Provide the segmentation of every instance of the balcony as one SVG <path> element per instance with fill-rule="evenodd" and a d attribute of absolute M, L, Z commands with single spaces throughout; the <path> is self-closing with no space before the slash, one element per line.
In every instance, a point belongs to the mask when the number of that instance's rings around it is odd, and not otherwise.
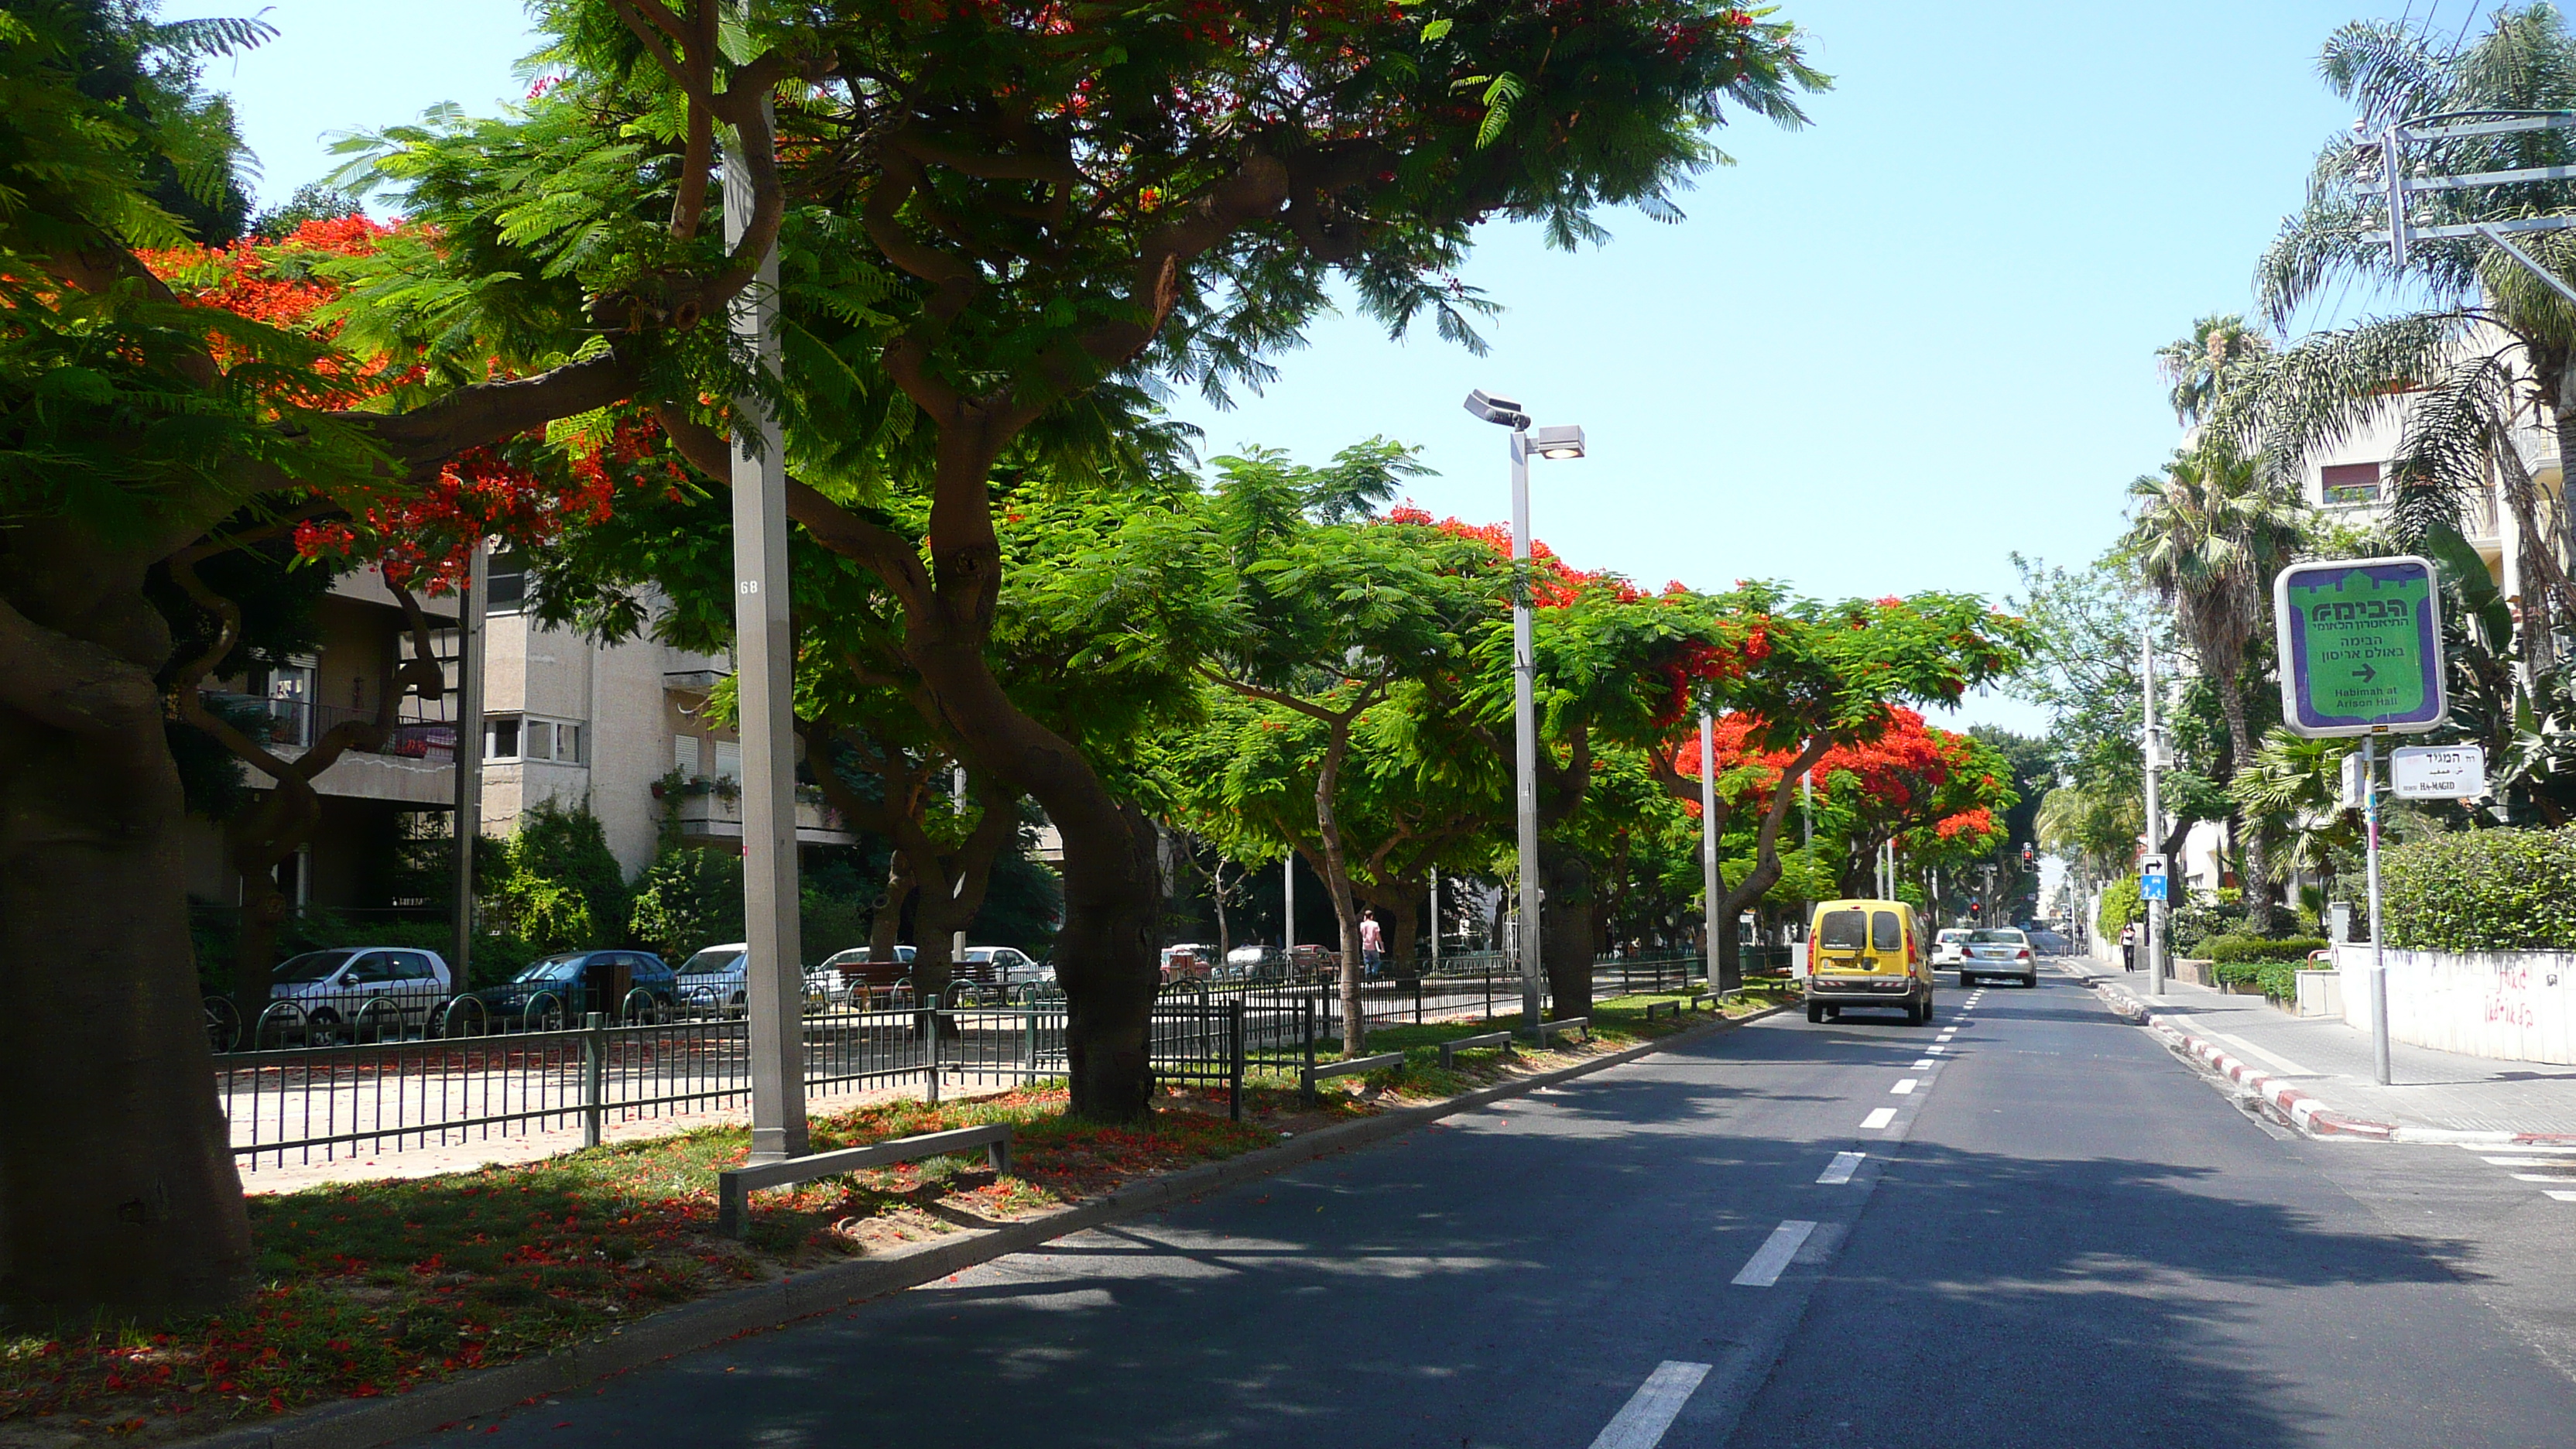
<path fill-rule="evenodd" d="M 393 801 L 426 807 L 453 804 L 456 727 L 452 721 L 423 714 L 417 702 L 407 702 L 380 752 L 348 751 L 311 782 L 322 795 Z M 212 711 L 224 717 L 274 755 L 290 761 L 298 758 L 333 727 L 345 722 L 374 722 L 374 712 L 320 705 L 312 702 L 207 690 L 201 696 Z M 268 788 L 268 777 L 245 767 L 246 780 L 254 788 Z"/>
<path fill-rule="evenodd" d="M 740 841 L 744 835 L 739 783 L 733 779 L 698 776 L 672 787 L 657 781 L 653 787 L 657 799 L 676 793 L 678 798 L 671 803 L 682 839 L 695 846 Z M 827 805 L 816 786 L 797 786 L 796 831 L 800 845 L 846 845 L 855 843 L 856 836 Z"/>

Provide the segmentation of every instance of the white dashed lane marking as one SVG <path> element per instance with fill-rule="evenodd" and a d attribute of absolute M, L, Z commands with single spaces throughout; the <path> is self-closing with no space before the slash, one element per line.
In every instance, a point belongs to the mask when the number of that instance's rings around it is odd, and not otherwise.
<path fill-rule="evenodd" d="M 1901 1080 L 1892 1086 L 1890 1090 L 1892 1094 L 1901 1095 L 1910 1095 L 1915 1091 L 1919 1083 L 1916 1078 L 1907 1078 Z"/>
<path fill-rule="evenodd" d="M 1865 1160 L 1866 1153 L 1844 1151 L 1837 1154 L 1816 1182 L 1822 1185 L 1838 1185 L 1850 1182 L 1859 1165 Z"/>
<path fill-rule="evenodd" d="M 1874 1110 L 1868 1114 L 1860 1125 L 1862 1130 L 1880 1130 L 1890 1125 L 1895 1117 L 1896 1109 L 1889 1107 Z"/>
<path fill-rule="evenodd" d="M 1711 1370 L 1711 1365 L 1668 1360 L 1657 1367 L 1592 1444 L 1591 1449 L 1655 1449 L 1688 1399 Z"/>
<path fill-rule="evenodd" d="M 1818 1225 L 1814 1221 L 1786 1220 L 1778 1226 L 1732 1280 L 1737 1286 L 1772 1287 Z"/>

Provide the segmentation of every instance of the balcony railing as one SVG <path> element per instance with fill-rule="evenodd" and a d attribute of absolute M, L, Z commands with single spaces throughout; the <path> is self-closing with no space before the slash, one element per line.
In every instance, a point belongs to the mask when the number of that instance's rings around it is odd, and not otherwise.
<path fill-rule="evenodd" d="M 227 717 L 265 749 L 294 752 L 306 750 L 333 727 L 345 721 L 373 722 L 375 711 L 335 707 L 302 700 L 268 698 L 207 689 L 202 696 L 212 710 Z M 405 705 L 379 754 L 434 763 L 452 763 L 455 757 L 456 727 L 454 721 L 427 716 L 415 702 Z"/>

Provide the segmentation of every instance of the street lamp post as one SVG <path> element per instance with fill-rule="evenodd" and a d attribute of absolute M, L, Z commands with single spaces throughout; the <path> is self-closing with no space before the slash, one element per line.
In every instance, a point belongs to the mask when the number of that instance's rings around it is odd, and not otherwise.
<path fill-rule="evenodd" d="M 1543 900 L 1538 874 L 1538 826 L 1536 766 L 1537 740 L 1534 701 L 1534 654 L 1529 594 L 1531 547 L 1528 460 L 1533 452 L 1549 458 L 1580 458 L 1585 452 L 1582 429 L 1570 425 L 1531 430 L 1530 418 L 1517 402 L 1475 390 L 1466 398 L 1464 407 L 1479 419 L 1510 428 L 1509 454 L 1512 471 L 1512 556 L 1515 567 L 1513 616 L 1516 811 L 1518 827 L 1518 871 L 1522 909 L 1517 945 L 1522 975 L 1524 1025 L 1535 1032 L 1541 1018 L 1542 988 L 1540 910 Z"/>
<path fill-rule="evenodd" d="M 1706 907 L 1707 958 L 1704 966 L 1708 989 L 1713 995 L 1722 991 L 1721 946 L 1722 883 L 1719 865 L 1715 807 L 1713 715 L 1703 711 L 1700 720 L 1700 746 L 1702 826 L 1702 868 Z"/>

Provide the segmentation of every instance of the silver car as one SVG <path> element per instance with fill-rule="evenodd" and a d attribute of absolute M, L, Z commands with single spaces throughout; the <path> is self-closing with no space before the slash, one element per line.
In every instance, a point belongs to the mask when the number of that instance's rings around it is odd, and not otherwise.
<path fill-rule="evenodd" d="M 2018 979 L 2026 987 L 2035 988 L 2038 982 L 2035 957 L 2029 937 L 2017 928 L 1979 928 L 1970 934 L 1957 965 L 1961 986 L 1970 986 L 1980 978 L 2006 976 Z"/>
<path fill-rule="evenodd" d="M 435 1004 L 454 994 L 450 969 L 439 953 L 419 949 L 356 947 L 307 952 L 287 960 L 271 974 L 271 1001 L 293 1004 L 316 1039 L 335 1037 L 344 1024 L 409 1028 L 425 1022 Z"/>

